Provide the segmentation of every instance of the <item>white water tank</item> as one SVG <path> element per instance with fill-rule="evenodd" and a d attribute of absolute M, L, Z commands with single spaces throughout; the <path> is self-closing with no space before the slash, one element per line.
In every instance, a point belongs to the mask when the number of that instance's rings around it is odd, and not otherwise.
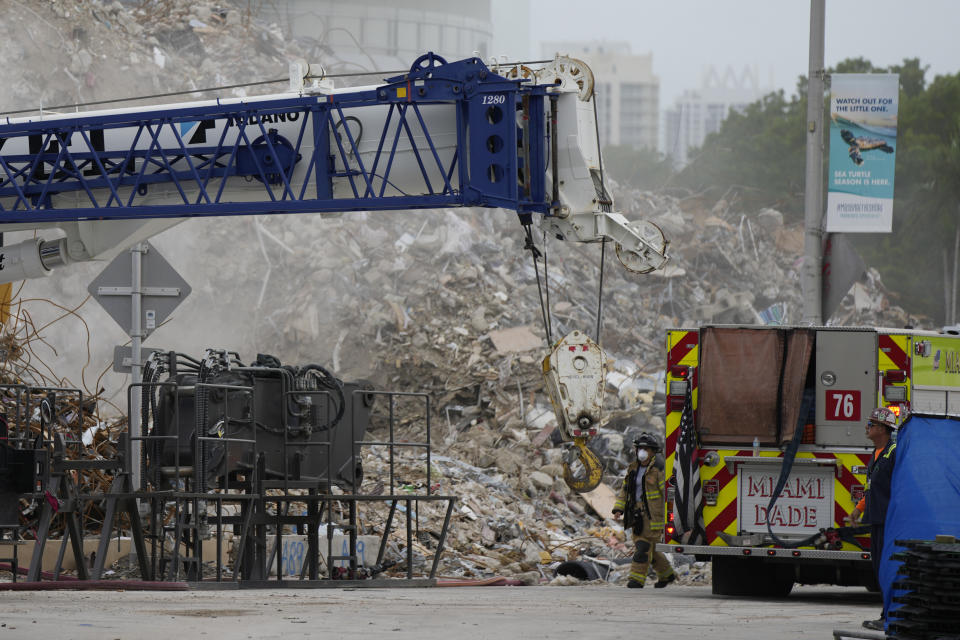
<path fill-rule="evenodd" d="M 285 34 L 314 45 L 316 52 L 312 59 L 335 60 L 329 73 L 341 73 L 350 71 L 405 70 L 419 55 L 432 50 L 451 61 L 472 56 L 476 51 L 483 60 L 490 56 L 493 33 L 490 0 L 352 0 L 348 2 L 328 0 L 289 0 L 284 3 L 260 3 L 259 19 L 269 22 L 275 22 Z"/>

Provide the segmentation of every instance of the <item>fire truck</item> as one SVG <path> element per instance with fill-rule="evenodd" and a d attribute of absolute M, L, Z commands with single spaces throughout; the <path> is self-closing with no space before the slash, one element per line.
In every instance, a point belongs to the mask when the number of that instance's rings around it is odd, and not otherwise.
<path fill-rule="evenodd" d="M 909 412 L 945 415 L 960 413 L 960 336 L 906 329 L 764 326 L 705 326 L 698 329 L 667 330 L 666 425 L 667 521 L 661 551 L 688 554 L 712 561 L 712 590 L 719 595 L 787 595 L 795 583 L 877 586 L 872 572 L 868 535 L 847 525 L 847 517 L 863 495 L 872 448 L 863 431 L 871 409 L 886 406 L 902 418 Z M 674 514 L 678 474 L 686 472 L 691 479 L 699 472 L 703 530 L 700 539 L 691 539 L 692 526 L 683 531 Z M 682 421 L 695 430 L 696 444 L 692 457 L 677 455 Z M 771 502 L 785 465 L 790 470 L 775 501 Z"/>

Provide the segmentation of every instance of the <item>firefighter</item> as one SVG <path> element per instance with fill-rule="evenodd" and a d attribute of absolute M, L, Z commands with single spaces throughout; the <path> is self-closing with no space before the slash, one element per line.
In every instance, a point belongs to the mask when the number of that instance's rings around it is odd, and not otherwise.
<path fill-rule="evenodd" d="M 661 541 L 664 524 L 665 497 L 664 490 L 664 462 L 662 456 L 657 455 L 660 450 L 659 442 L 652 434 L 642 433 L 633 441 L 636 458 L 628 467 L 617 499 L 612 510 L 614 519 L 618 520 L 623 516 L 624 528 L 632 529 L 635 551 L 632 560 L 627 588 L 643 588 L 651 559 L 658 578 L 654 588 L 664 588 L 676 579 L 676 574 L 664 554 L 655 550 L 655 545 Z"/>
<path fill-rule="evenodd" d="M 866 426 L 866 436 L 875 445 L 874 458 L 868 467 L 865 494 L 848 518 L 849 525 L 853 526 L 862 514 L 862 523 L 870 525 L 871 545 L 871 559 L 875 576 L 879 584 L 879 568 L 881 563 L 884 540 L 884 524 L 891 493 L 891 483 L 895 460 L 896 443 L 892 437 L 897 428 L 897 419 L 894 413 L 886 408 L 874 408 Z M 874 630 L 884 630 L 886 615 L 885 607 L 880 619 L 863 621 L 863 627 Z"/>

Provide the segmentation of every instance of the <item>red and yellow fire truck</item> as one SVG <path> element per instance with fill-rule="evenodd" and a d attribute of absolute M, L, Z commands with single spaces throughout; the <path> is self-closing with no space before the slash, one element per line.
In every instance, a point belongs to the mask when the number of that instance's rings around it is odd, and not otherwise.
<path fill-rule="evenodd" d="M 691 330 L 673 329 L 667 331 L 666 410 L 666 474 L 672 481 L 668 492 L 667 519 L 662 550 L 693 555 L 713 561 L 713 593 L 727 595 L 788 594 L 794 583 L 875 586 L 870 560 L 869 537 L 842 527 L 862 494 L 872 450 L 863 428 L 873 407 L 888 406 L 898 415 L 909 410 L 949 414 L 951 408 L 960 413 L 960 337 L 923 331 L 824 327 L 709 326 Z M 701 488 L 704 538 L 690 542 L 690 531 L 681 531 L 673 515 L 677 475 L 685 461 L 688 477 L 698 471 Z M 691 460 L 678 460 L 677 444 L 688 394 L 698 446 Z M 767 511 L 786 456 L 793 456 L 792 469 L 768 517 Z M 791 452 L 796 429 L 799 446 Z"/>

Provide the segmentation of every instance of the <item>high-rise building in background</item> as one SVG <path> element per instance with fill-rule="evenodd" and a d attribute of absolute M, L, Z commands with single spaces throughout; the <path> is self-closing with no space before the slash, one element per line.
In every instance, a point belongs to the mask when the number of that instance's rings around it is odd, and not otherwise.
<path fill-rule="evenodd" d="M 460 0 L 294 0 L 259 3 L 258 11 L 261 18 L 277 23 L 284 33 L 314 45 L 313 60 L 325 60 L 333 66 L 331 72 L 405 70 L 420 55 L 432 51 L 451 61 L 478 54 L 484 60 L 500 52 L 492 51 L 493 33 L 491 1 Z"/>
<path fill-rule="evenodd" d="M 490 0 L 492 22 L 494 26 L 490 54 L 500 60 L 505 57 L 512 62 L 519 62 L 531 60 L 536 56 L 538 50 L 531 38 L 531 5 L 530 0 Z"/>
<path fill-rule="evenodd" d="M 530 0 L 287 0 L 283 2 L 264 2 L 257 5 L 258 18 L 276 22 L 284 33 L 314 47 L 306 52 L 309 61 L 322 60 L 329 65 L 328 72 L 401 71 L 424 52 L 433 51 L 452 61 L 477 54 L 488 63 L 492 57 L 519 62 L 533 55 Z M 709 133 L 718 131 L 731 109 L 740 110 L 773 90 L 771 81 L 761 86 L 757 67 L 748 67 L 738 74 L 729 68 L 722 73 L 713 65 L 704 69 L 700 88 L 686 91 L 660 118 L 660 79 L 653 71 L 653 53 L 634 54 L 626 41 L 550 41 L 540 43 L 539 57 L 549 59 L 558 53 L 583 60 L 593 69 L 601 146 L 619 145 L 664 152 L 681 168 L 689 162 L 690 149 L 700 147 Z M 368 83 L 372 80 L 358 77 L 358 82 Z"/>
<path fill-rule="evenodd" d="M 543 58 L 551 58 L 557 53 L 583 60 L 593 71 L 595 79 L 595 92 L 602 147 L 613 145 L 631 146 L 636 149 L 656 149 L 659 141 L 659 79 L 652 71 L 652 54 L 638 55 L 632 53 L 628 42 L 545 42 L 540 45 Z"/>
<path fill-rule="evenodd" d="M 691 149 L 700 148 L 708 135 L 718 131 L 731 110 L 742 111 L 749 105 L 774 90 L 772 81 L 761 87 L 757 67 L 747 67 L 738 75 L 729 67 L 722 73 L 713 65 L 705 67 L 699 90 L 686 90 L 664 114 L 664 140 L 661 150 L 672 159 L 677 167 L 685 166 L 689 162 Z"/>

